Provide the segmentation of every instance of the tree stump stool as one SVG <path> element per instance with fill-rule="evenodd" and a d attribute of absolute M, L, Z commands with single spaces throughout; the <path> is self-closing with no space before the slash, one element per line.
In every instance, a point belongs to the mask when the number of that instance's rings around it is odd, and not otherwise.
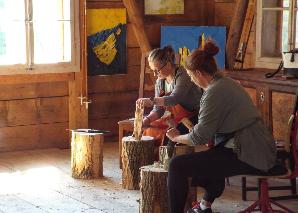
<path fill-rule="evenodd" d="M 141 194 L 140 209 L 140 213 L 164 213 L 169 212 L 168 196 L 167 187 L 167 179 L 168 173 L 166 169 L 160 168 L 155 168 L 154 165 L 152 165 L 141 167 L 141 175 L 140 188 Z"/>
<path fill-rule="evenodd" d="M 153 164 L 154 160 L 154 138 L 149 136 L 142 136 L 141 140 L 137 140 L 133 136 L 123 137 L 122 142 L 122 186 L 124 189 L 139 190 L 140 174 L 140 168 L 143 166 Z"/>
<path fill-rule="evenodd" d="M 159 163 L 163 165 L 163 168 L 167 170 L 168 168 L 169 162 L 171 158 L 177 155 L 189 154 L 194 152 L 195 151 L 195 147 L 193 146 L 187 146 L 181 145 L 183 146 L 175 146 L 173 151 L 172 156 L 169 156 L 169 154 L 170 154 L 167 146 L 160 146 L 159 149 Z"/>
<path fill-rule="evenodd" d="M 103 149 L 104 135 L 101 133 L 93 133 L 81 131 L 77 131 L 73 130 L 72 132 L 71 147 L 71 163 L 72 177 L 82 179 L 87 179 L 98 178 L 103 176 Z"/>
<path fill-rule="evenodd" d="M 140 212 L 143 213 L 160 213 L 169 212 L 167 185 L 168 167 L 169 159 L 166 146 L 161 146 L 159 150 L 160 162 L 153 165 L 145 166 L 141 168 L 141 176 L 140 187 L 141 191 Z M 192 202 L 197 201 L 197 192 L 196 187 L 192 187 L 190 186 L 188 191 L 187 200 L 185 206 L 184 212 L 187 212 L 188 209 L 192 207 Z M 194 151 L 194 147 L 188 146 L 175 146 L 172 157 L 178 155 L 193 153 Z M 191 182 L 189 179 L 189 183 Z"/>

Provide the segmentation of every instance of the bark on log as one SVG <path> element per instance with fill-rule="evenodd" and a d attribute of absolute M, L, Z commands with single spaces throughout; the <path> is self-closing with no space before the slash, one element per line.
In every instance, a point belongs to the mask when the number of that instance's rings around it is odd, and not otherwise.
<path fill-rule="evenodd" d="M 137 140 L 131 136 L 123 137 L 122 142 L 122 187 L 126 189 L 137 190 L 139 189 L 140 175 L 140 168 L 143 166 L 153 164 L 154 160 L 154 141 L 153 137 L 146 136 L 142 136 L 141 140 Z"/>
<path fill-rule="evenodd" d="M 141 168 L 141 175 L 140 188 L 141 194 L 140 209 L 140 213 L 164 213 L 169 212 L 168 199 L 167 184 L 167 180 L 168 172 L 165 170 L 161 168 L 154 168 L 151 164 L 150 166 L 146 166 Z"/>
<path fill-rule="evenodd" d="M 167 179 L 168 173 L 166 169 L 160 168 L 155 168 L 154 165 L 152 165 L 141 167 L 141 176 L 140 187 L 141 195 L 140 208 L 140 213 L 162 213 L 169 212 L 168 194 L 167 187 Z M 197 199 L 197 192 L 195 187 L 190 187 L 188 193 L 187 200 L 184 211 L 185 213 L 191 207 L 191 203 Z"/>
<path fill-rule="evenodd" d="M 71 161 L 72 177 L 82 179 L 87 179 L 98 178 L 103 176 L 103 147 L 104 135 L 97 133 L 92 133 L 80 132 L 72 131 L 71 150 Z"/>
<path fill-rule="evenodd" d="M 170 159 L 168 154 L 168 150 L 167 146 L 160 146 L 159 149 L 159 160 L 160 164 L 162 164 L 164 169 L 168 170 L 168 166 Z M 178 155 L 189 154 L 194 152 L 195 150 L 194 146 L 175 146 L 174 149 L 172 156 L 173 157 Z"/>

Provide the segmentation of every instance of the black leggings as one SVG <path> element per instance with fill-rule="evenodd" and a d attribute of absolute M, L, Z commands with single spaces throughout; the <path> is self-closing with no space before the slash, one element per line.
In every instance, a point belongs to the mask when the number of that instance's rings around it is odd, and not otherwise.
<path fill-rule="evenodd" d="M 211 203 L 223 193 L 225 186 L 225 177 L 228 177 L 243 174 L 253 174 L 251 175 L 263 174 L 263 172 L 237 159 L 237 156 L 232 149 L 218 146 L 205 151 L 184 155 L 174 157 L 170 162 L 168 177 L 168 188 L 170 207 L 170 213 L 183 213 L 188 190 L 188 178 L 192 177 L 192 185 L 196 186 L 200 186 L 205 189 L 205 193 L 203 199 Z"/>

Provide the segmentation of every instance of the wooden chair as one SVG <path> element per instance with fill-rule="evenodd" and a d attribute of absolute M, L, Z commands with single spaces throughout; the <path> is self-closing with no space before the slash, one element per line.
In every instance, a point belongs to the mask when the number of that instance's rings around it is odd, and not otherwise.
<path fill-rule="evenodd" d="M 270 188 L 268 185 L 268 179 L 276 178 L 289 179 L 294 179 L 298 177 L 298 163 L 297 142 L 298 120 L 298 99 L 296 95 L 295 107 L 292 114 L 289 119 L 286 139 L 284 145 L 284 149 L 288 156 L 286 162 L 286 166 L 288 173 L 283 175 L 277 176 L 268 176 L 258 177 L 259 181 L 259 186 L 258 190 L 259 194 L 259 199 L 250 206 L 240 213 L 248 213 L 259 210 L 263 213 L 274 212 L 278 212 L 295 213 L 295 212 L 283 206 L 269 197 L 269 192 Z M 274 210 L 271 204 L 273 204 L 283 210 Z M 297 93 L 298 95 L 298 90 Z"/>

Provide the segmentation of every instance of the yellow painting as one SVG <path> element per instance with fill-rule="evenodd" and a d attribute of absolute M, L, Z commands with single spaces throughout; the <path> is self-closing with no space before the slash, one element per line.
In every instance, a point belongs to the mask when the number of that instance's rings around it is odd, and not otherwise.
<path fill-rule="evenodd" d="M 102 75 L 121 74 L 125 73 L 126 69 L 126 10 L 123 8 L 117 8 L 113 9 L 87 9 L 87 24 L 88 58 L 88 75 Z"/>
<path fill-rule="evenodd" d="M 145 15 L 151 15 L 170 14 L 184 14 L 184 0 L 146 0 L 144 1 L 145 5 Z"/>

